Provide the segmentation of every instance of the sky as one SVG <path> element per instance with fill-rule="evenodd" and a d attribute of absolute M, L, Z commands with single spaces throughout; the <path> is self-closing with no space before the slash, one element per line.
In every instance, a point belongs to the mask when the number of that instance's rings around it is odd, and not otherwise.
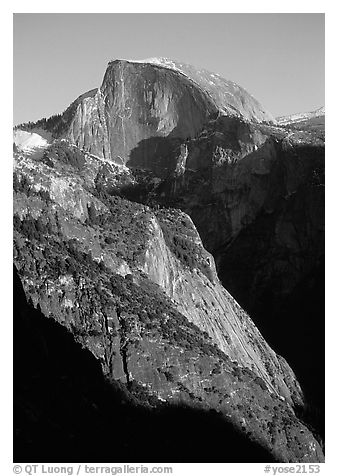
<path fill-rule="evenodd" d="M 166 57 L 212 71 L 239 84 L 255 97 L 274 117 L 300 112 L 311 111 L 324 105 L 324 39 L 324 14 L 317 13 L 263 14 L 258 13 L 242 14 L 219 13 L 155 14 L 125 14 L 111 13 L 103 14 L 15 13 L 13 22 L 14 124 L 35 120 L 61 112 L 80 94 L 101 84 L 108 61 L 118 58 L 131 59 L 142 59 L 152 57 Z"/>

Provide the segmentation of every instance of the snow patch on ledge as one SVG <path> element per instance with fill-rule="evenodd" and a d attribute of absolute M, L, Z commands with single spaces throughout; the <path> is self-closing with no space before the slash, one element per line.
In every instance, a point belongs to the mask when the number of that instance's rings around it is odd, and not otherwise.
<path fill-rule="evenodd" d="M 132 63 L 153 64 L 169 68 L 175 70 L 179 71 L 181 70 L 177 67 L 175 62 L 167 58 L 161 57 L 154 57 L 150 58 L 137 60 L 135 59 L 119 59 L 122 61 L 126 61 Z"/>
<path fill-rule="evenodd" d="M 34 132 L 29 132 L 18 129 L 14 131 L 13 141 L 18 148 L 25 151 L 30 151 L 36 148 L 40 148 L 48 146 L 48 141 L 40 135 Z"/>

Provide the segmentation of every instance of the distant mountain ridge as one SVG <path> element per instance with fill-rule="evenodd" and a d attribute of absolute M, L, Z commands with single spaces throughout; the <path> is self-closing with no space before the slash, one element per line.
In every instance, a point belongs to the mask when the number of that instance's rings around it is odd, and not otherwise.
<path fill-rule="evenodd" d="M 288 124 L 301 122 L 307 120 L 323 116 L 325 116 L 325 107 L 321 107 L 311 112 L 300 113 L 284 116 L 280 116 L 276 118 L 278 124 L 280 125 L 284 125 Z"/>

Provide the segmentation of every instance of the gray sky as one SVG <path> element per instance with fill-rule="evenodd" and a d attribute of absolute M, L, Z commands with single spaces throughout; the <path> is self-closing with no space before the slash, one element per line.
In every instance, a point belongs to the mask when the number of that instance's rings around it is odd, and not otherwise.
<path fill-rule="evenodd" d="M 14 124 L 37 119 L 61 112 L 78 96 L 84 92 L 100 85 L 109 59 L 117 58 L 136 59 L 163 56 L 210 70 L 238 83 L 246 89 L 275 116 L 313 110 L 324 105 L 324 14 L 192 14 L 99 14 L 14 14 Z"/>

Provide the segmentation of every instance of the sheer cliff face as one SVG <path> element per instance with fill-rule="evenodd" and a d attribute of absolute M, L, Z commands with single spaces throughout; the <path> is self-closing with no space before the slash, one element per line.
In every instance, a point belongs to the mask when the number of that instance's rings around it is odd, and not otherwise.
<path fill-rule="evenodd" d="M 150 208 L 109 195 L 97 187 L 99 175 L 104 173 L 120 181 L 125 171 L 87 154 L 77 155 L 77 149 L 61 141 L 55 154 L 56 145 L 29 155 L 17 154 L 15 165 L 15 260 L 25 291 L 35 305 L 72 331 L 76 338 L 99 359 L 106 374 L 132 388 L 134 383 L 140 384 L 151 394 L 167 402 L 183 401 L 189 404 L 215 409 L 242 431 L 249 432 L 278 459 L 285 461 L 317 461 L 322 458 L 319 444 L 295 416 L 292 405 L 302 403 L 301 391 L 293 373 L 284 360 L 277 356 L 266 343 L 248 316 L 219 283 L 212 256 L 204 250 L 198 234 L 189 217 L 180 211 Z"/>
<path fill-rule="evenodd" d="M 143 167 L 154 171 L 160 176 L 165 176 L 175 168 L 175 164 L 163 145 L 161 139 L 169 137 L 183 139 L 196 137 L 208 120 L 221 114 L 256 122 L 273 122 L 272 116 L 251 96 L 242 88 L 232 82 L 204 70 L 198 70 L 188 65 L 161 60 L 138 62 L 118 60 L 109 63 L 100 88 L 80 96 L 60 118 L 61 127 L 54 128 L 58 137 L 62 135 L 78 146 L 97 156 L 106 158 L 118 164 L 127 164 L 132 167 Z"/>
<path fill-rule="evenodd" d="M 218 279 L 213 257 L 205 251 L 199 236 L 192 222 L 187 215 L 178 211 L 162 211 L 156 213 L 156 217 L 150 223 L 151 234 L 147 244 L 146 251 L 142 268 L 152 280 L 161 286 L 169 297 L 173 299 L 181 313 L 202 330 L 208 333 L 217 346 L 234 361 L 253 370 L 264 380 L 270 391 L 275 392 L 291 402 L 302 404 L 301 390 L 293 373 L 287 365 L 283 368 L 280 358 L 268 346 L 249 317 L 232 297 L 221 285 Z"/>
<path fill-rule="evenodd" d="M 109 159 L 117 163 L 126 164 L 132 160 L 137 167 L 137 161 L 130 154 L 138 144 L 146 139 L 166 136 L 183 138 L 194 137 L 211 114 L 216 113 L 217 109 L 210 98 L 195 84 L 178 72 L 147 64 L 132 63 L 124 61 L 115 61 L 109 64 L 101 86 L 94 97 L 83 99 L 78 106 L 66 136 L 80 147 L 85 147 L 89 152 Z M 151 163 L 153 151 L 144 149 L 142 156 L 149 155 L 149 165 L 151 169 Z"/>

